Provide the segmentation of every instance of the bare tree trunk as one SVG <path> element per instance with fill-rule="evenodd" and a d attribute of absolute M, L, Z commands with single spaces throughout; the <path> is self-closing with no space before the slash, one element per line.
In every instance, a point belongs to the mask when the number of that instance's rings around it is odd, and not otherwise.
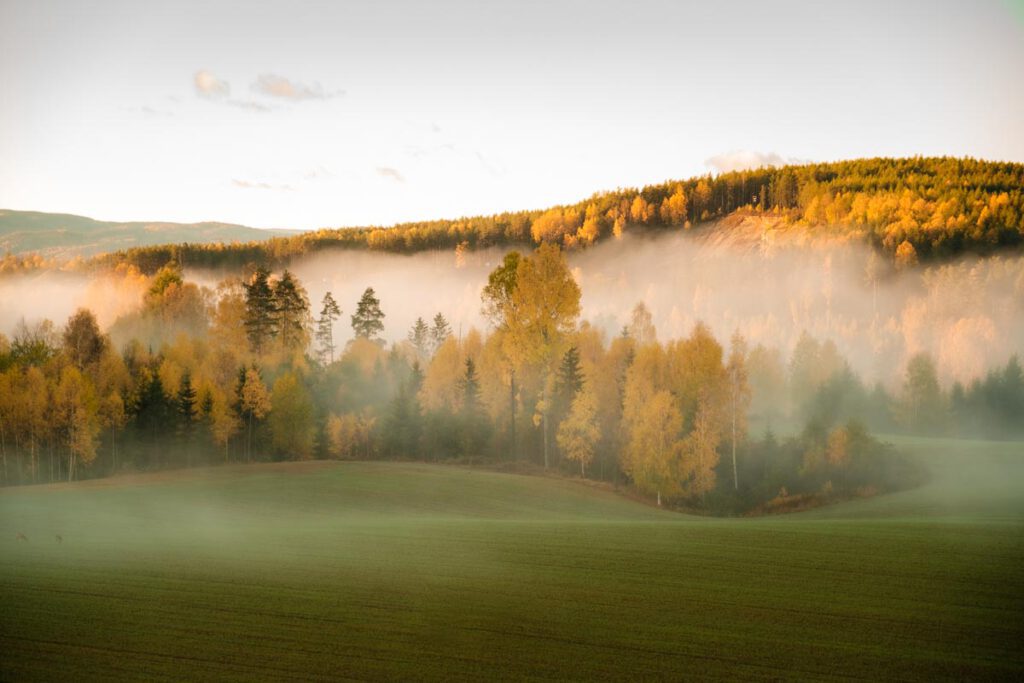
<path fill-rule="evenodd" d="M 736 454 L 737 430 L 736 399 L 736 391 L 735 380 L 734 382 L 732 400 L 732 460 L 734 479 L 734 490 L 738 490 L 738 476 Z"/>
<path fill-rule="evenodd" d="M 0 453 L 2 453 L 3 465 L 3 482 L 6 486 L 8 482 L 8 471 L 7 460 L 6 445 L 4 423 L 0 421 Z"/>
<path fill-rule="evenodd" d="M 542 402 L 544 406 L 542 413 L 542 431 L 544 466 L 546 471 L 549 467 L 548 427 L 547 383 L 546 382 L 542 393 Z"/>
<path fill-rule="evenodd" d="M 510 413 L 511 417 L 510 422 L 510 451 L 513 460 L 516 459 L 516 409 L 515 386 L 515 372 L 513 369 L 510 374 Z"/>

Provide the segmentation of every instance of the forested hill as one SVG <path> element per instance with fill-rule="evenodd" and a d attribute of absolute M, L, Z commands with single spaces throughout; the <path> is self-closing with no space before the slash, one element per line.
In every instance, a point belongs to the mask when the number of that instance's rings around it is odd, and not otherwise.
<path fill-rule="evenodd" d="M 944 157 L 940 158 L 878 158 L 748 170 L 599 193 L 575 204 L 538 210 L 380 227 L 327 229 L 245 244 L 185 244 L 134 248 L 96 257 L 89 265 L 102 268 L 129 263 L 150 274 L 172 259 L 191 266 L 235 267 L 254 262 L 280 264 L 298 256 L 333 247 L 377 250 L 406 253 L 430 249 L 465 248 L 557 242 L 572 250 L 630 231 L 679 230 L 737 212 L 771 215 L 795 226 L 856 233 L 897 261 L 935 260 L 967 252 L 983 254 L 1024 244 L 1024 164 Z M 19 266 L 8 259 L 6 269 Z"/>
<path fill-rule="evenodd" d="M 283 230 L 263 230 L 240 225 L 212 222 L 189 224 L 166 222 L 122 222 L 102 221 L 76 215 L 0 209 L 0 250 L 16 255 L 31 252 L 45 258 L 66 259 L 78 256 L 87 257 L 109 252 L 147 246 L 186 242 L 196 243 L 261 241 L 275 236 L 286 236 L 294 232 Z"/>

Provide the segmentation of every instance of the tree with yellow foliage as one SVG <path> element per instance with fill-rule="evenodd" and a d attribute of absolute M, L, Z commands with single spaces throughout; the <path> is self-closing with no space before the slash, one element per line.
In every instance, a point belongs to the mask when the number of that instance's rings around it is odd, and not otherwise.
<path fill-rule="evenodd" d="M 671 195 L 665 198 L 661 205 L 660 212 L 662 221 L 667 225 L 672 226 L 681 226 L 686 224 L 688 219 L 688 201 L 682 185 L 677 185 Z"/>
<path fill-rule="evenodd" d="M 719 460 L 718 447 L 720 440 L 720 430 L 719 425 L 721 418 L 717 413 L 718 407 L 716 399 L 712 398 L 708 392 L 702 392 L 698 400 L 697 409 L 691 432 L 686 438 L 682 451 L 681 468 L 683 479 L 682 494 L 691 498 L 700 497 L 703 505 L 705 495 L 715 488 L 716 481 L 715 470 Z"/>
<path fill-rule="evenodd" d="M 308 391 L 297 374 L 292 370 L 282 375 L 275 381 L 270 400 L 273 407 L 269 413 L 268 421 L 271 433 L 271 444 L 279 453 L 288 455 L 291 459 L 304 460 L 312 457 L 315 438 L 314 409 L 313 403 Z"/>
<path fill-rule="evenodd" d="M 579 462 L 582 476 L 586 477 L 586 467 L 593 459 L 597 443 L 602 435 L 596 422 L 597 406 L 595 396 L 589 388 L 583 388 L 576 396 L 566 419 L 560 424 L 556 437 L 559 448 L 568 459 Z"/>
<path fill-rule="evenodd" d="M 252 443 L 253 431 L 255 423 L 264 419 L 271 410 L 272 406 L 270 395 L 260 376 L 259 371 L 253 367 L 245 371 L 244 378 L 240 394 L 240 405 L 242 413 L 245 417 L 247 429 L 246 438 L 246 456 L 247 462 L 251 462 L 252 456 Z"/>
<path fill-rule="evenodd" d="M 218 391 L 214 394 L 213 401 L 209 417 L 211 433 L 215 444 L 224 448 L 224 458 L 227 463 L 229 452 L 229 445 L 232 438 L 240 429 L 240 422 L 238 417 L 223 393 Z"/>
<path fill-rule="evenodd" d="M 629 213 L 631 221 L 636 224 L 648 224 L 655 214 L 654 208 L 646 201 L 642 195 L 637 194 L 630 205 L 630 209 Z"/>
<path fill-rule="evenodd" d="M 670 497 L 680 493 L 680 458 L 682 443 L 679 438 L 682 427 L 682 418 L 669 391 L 658 391 L 641 404 L 637 393 L 631 393 L 627 390 L 624 412 L 624 423 L 628 434 L 625 448 L 622 454 L 622 467 L 630 477 L 639 491 L 656 495 L 658 505 L 661 505 L 663 495 Z"/>
<path fill-rule="evenodd" d="M 638 302 L 633 309 L 628 327 L 629 336 L 635 341 L 637 346 L 640 347 L 657 342 L 657 336 L 651 313 L 643 302 Z"/>
<path fill-rule="evenodd" d="M 347 413 L 343 415 L 331 415 L 328 419 L 326 427 L 329 454 L 336 458 L 347 459 L 353 459 L 361 456 L 368 457 L 371 431 L 377 418 L 367 413 L 359 414 Z"/>
<path fill-rule="evenodd" d="M 422 404 L 427 410 L 443 410 L 454 412 L 458 407 L 461 396 L 459 384 L 464 368 L 465 357 L 456 337 L 448 337 L 439 347 L 427 367 L 419 396 Z"/>
<path fill-rule="evenodd" d="M 587 206 L 584 220 L 576 235 L 577 242 L 583 246 L 588 246 L 596 242 L 600 236 L 601 230 L 601 222 L 600 213 L 596 204 L 591 203 Z"/>
<path fill-rule="evenodd" d="M 533 254 L 521 260 L 517 269 L 515 286 L 510 296 L 507 317 L 506 350 L 514 365 L 533 378 L 535 392 L 540 394 L 538 402 L 542 431 L 547 435 L 547 415 L 550 401 L 547 395 L 551 373 L 566 347 L 567 337 L 575 328 L 580 311 L 581 292 L 570 271 L 561 251 L 557 245 L 544 243 Z M 548 439 L 544 438 L 544 465 L 549 466 Z"/>
<path fill-rule="evenodd" d="M 56 420 L 56 427 L 67 450 L 68 456 L 68 481 L 74 480 L 78 465 L 88 465 L 95 459 L 98 435 L 100 430 L 96 403 L 91 384 L 73 365 L 62 370 L 59 382 L 54 390 L 54 413 Z"/>
<path fill-rule="evenodd" d="M 918 264 L 918 260 L 917 251 L 912 243 L 904 239 L 897 247 L 895 253 L 895 263 L 898 268 L 907 268 Z"/>

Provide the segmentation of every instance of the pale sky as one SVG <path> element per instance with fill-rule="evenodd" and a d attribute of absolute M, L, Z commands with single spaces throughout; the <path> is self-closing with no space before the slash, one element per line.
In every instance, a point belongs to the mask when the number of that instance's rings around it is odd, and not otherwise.
<path fill-rule="evenodd" d="M 946 2 L 550 2 L 210 2 L 64 2 L 0 0 L 0 208 L 75 213 L 105 220 L 229 221 L 260 227 L 300 228 L 376 224 L 534 208 L 582 199 L 595 191 L 681 178 L 757 160 L 831 160 L 866 156 L 953 155 L 1024 162 L 1024 10 L 1009 0 Z"/>

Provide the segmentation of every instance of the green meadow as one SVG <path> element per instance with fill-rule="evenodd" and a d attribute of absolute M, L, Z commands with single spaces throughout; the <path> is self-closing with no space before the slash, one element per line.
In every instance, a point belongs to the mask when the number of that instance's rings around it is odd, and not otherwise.
<path fill-rule="evenodd" d="M 932 479 L 918 489 L 792 514 L 758 518 L 712 519 L 659 510 L 580 482 L 436 465 L 374 462 L 318 462 L 225 467 L 0 491 L 0 680 L 509 679 L 1020 679 L 1024 674 L 1024 443 L 892 439 L 927 464 Z"/>

